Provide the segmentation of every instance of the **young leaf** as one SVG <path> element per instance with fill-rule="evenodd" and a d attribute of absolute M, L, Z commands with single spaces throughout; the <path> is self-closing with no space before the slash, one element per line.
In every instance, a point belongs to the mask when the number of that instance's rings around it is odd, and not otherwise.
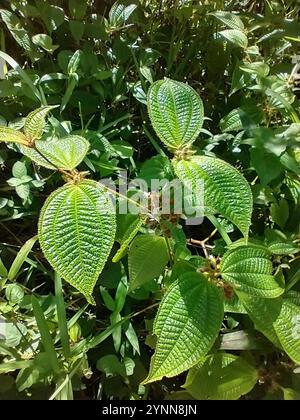
<path fill-rule="evenodd" d="M 50 169 L 54 169 L 58 168 L 62 169 L 71 170 L 77 167 L 82 161 L 88 152 L 89 146 L 89 142 L 83 137 L 76 135 L 70 135 L 59 139 L 54 139 L 46 141 L 42 140 L 36 140 L 35 145 L 37 152 L 35 149 L 26 147 L 20 147 L 23 154 L 24 154 L 39 165 Z M 41 154 L 37 153 L 41 151 Z"/>
<path fill-rule="evenodd" d="M 67 184 L 52 193 L 45 202 L 40 215 L 38 232 L 41 246 L 46 257 L 55 270 L 67 281 L 84 294 L 89 303 L 93 303 L 92 292 L 99 275 L 103 268 L 113 244 L 116 229 L 115 212 L 109 196 L 102 185 L 93 180 L 85 180 L 78 184 Z"/>
<path fill-rule="evenodd" d="M 188 183 L 193 186 L 198 182 L 204 182 L 204 197 L 206 214 L 212 214 L 219 213 L 228 219 L 237 226 L 243 235 L 247 237 L 251 221 L 253 202 L 252 193 L 249 185 L 246 180 L 239 171 L 224 161 L 216 158 L 201 156 L 194 156 L 188 161 L 183 160 L 179 161 L 173 160 L 173 166 L 178 177 L 183 183 Z"/>
<path fill-rule="evenodd" d="M 53 109 L 57 107 L 58 106 L 43 106 L 33 111 L 26 117 L 25 121 L 24 130 L 26 137 L 28 137 L 32 140 L 34 140 L 38 139 L 42 136 L 46 123 L 45 118 L 48 113 Z"/>
<path fill-rule="evenodd" d="M 169 260 L 169 254 L 167 245 L 164 237 L 149 234 L 137 236 L 132 242 L 130 246 L 128 258 L 128 263 L 130 283 L 130 289 L 131 291 L 141 286 L 147 282 L 159 276 L 163 271 Z"/>
<path fill-rule="evenodd" d="M 206 356 L 195 366 L 188 373 L 185 384 L 183 386 L 193 397 L 199 400 L 237 400 L 243 395 L 247 394 L 256 384 L 258 377 L 256 369 L 243 359 L 241 357 L 227 353 L 218 353 L 218 354 Z"/>
<path fill-rule="evenodd" d="M 149 116 L 152 124 L 156 133 L 162 142 L 166 144 L 171 149 L 176 149 L 182 146 L 189 145 L 193 143 L 197 137 L 202 127 L 204 114 L 202 100 L 194 89 L 187 84 L 169 79 L 164 79 L 154 83 L 149 90 L 147 99 Z"/>
<path fill-rule="evenodd" d="M 274 298 L 279 296 L 285 291 L 277 283 L 272 274 L 273 269 L 272 265 L 270 252 L 264 247 L 248 245 L 249 246 L 243 246 L 227 251 L 223 257 L 220 267 L 222 278 L 236 289 L 242 292 L 255 296 L 267 298 Z"/>
<path fill-rule="evenodd" d="M 154 332 L 158 338 L 156 349 L 151 361 L 150 372 L 144 383 L 147 383 L 159 380 L 164 376 L 171 377 L 180 374 L 197 363 L 201 356 L 205 356 L 212 346 L 218 334 L 223 318 L 224 311 L 223 306 L 223 298 L 220 290 L 213 284 L 208 282 L 202 274 L 194 272 L 190 272 L 182 275 L 172 284 L 166 293 L 160 305 L 154 324 Z"/>
<path fill-rule="evenodd" d="M 25 136 L 20 132 L 14 129 L 8 127 L 0 126 L 0 143 L 1 141 L 8 142 L 12 142 L 25 145 L 28 145 L 28 142 Z"/>

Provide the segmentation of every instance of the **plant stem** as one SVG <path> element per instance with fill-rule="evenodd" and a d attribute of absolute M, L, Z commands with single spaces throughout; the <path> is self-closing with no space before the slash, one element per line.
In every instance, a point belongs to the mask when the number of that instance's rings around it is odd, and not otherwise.
<path fill-rule="evenodd" d="M 226 244 L 226 245 L 230 245 L 232 242 L 224 227 L 222 226 L 215 216 L 211 215 L 207 216 L 207 217 L 210 221 L 215 227 L 218 231 L 222 237 Z"/>

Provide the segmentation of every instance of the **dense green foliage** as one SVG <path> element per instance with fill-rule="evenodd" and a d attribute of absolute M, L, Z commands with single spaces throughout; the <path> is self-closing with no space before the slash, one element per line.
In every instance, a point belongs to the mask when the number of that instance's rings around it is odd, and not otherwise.
<path fill-rule="evenodd" d="M 1 1 L 0 27 L 0 399 L 28 398 L 53 399 L 300 399 L 300 207 L 300 118 L 299 87 L 300 74 L 298 2 L 277 0 L 263 1 L 128 0 L 124 1 L 38 0 Z M 160 190 L 156 209 L 148 203 L 141 205 L 133 198 L 137 188 L 123 194 L 118 177 L 126 171 L 129 181 L 138 178 L 150 186 L 152 180 L 177 180 L 194 188 L 204 185 L 204 223 L 190 226 L 186 212 L 178 214 L 172 206 L 168 214 L 160 214 Z M 142 209 L 141 214 L 113 214 L 111 198 L 117 199 L 119 211 L 124 203 Z M 97 182 L 106 178 L 117 185 L 117 192 Z M 198 203 L 198 194 L 191 194 L 190 201 Z"/>

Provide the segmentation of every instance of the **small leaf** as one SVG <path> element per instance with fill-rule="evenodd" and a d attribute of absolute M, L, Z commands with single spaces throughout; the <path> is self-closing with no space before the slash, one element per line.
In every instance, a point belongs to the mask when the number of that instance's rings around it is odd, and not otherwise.
<path fill-rule="evenodd" d="M 219 36 L 220 35 L 228 41 L 241 48 L 246 49 L 248 45 L 248 41 L 247 37 L 243 31 L 235 29 L 228 29 L 218 32 Z"/>
<path fill-rule="evenodd" d="M 193 397 L 199 400 L 236 400 L 251 391 L 258 379 L 257 370 L 241 357 L 227 353 L 219 353 L 207 356 L 200 361 L 198 365 L 194 366 L 188 373 L 185 384 L 183 386 Z"/>
<path fill-rule="evenodd" d="M 274 298 L 280 296 L 284 291 L 277 283 L 272 274 L 273 269 L 272 265 L 270 252 L 264 247 L 248 245 L 240 247 L 227 251 L 223 257 L 221 262 L 220 269 L 223 279 L 230 284 L 237 290 L 252 295 L 267 298 Z"/>
<path fill-rule="evenodd" d="M 28 145 L 28 142 L 25 136 L 20 132 L 14 129 L 8 127 L 0 126 L 0 143 L 1 141 L 8 142 L 12 142 L 25 145 Z"/>
<path fill-rule="evenodd" d="M 242 30 L 244 29 L 244 25 L 241 19 L 236 15 L 232 13 L 224 11 L 217 11 L 209 14 L 215 17 L 220 21 L 232 29 Z"/>
<path fill-rule="evenodd" d="M 287 201 L 283 198 L 281 198 L 278 203 L 274 202 L 271 204 L 270 209 L 270 214 L 274 222 L 283 229 L 284 229 L 285 226 L 289 216 L 289 207 Z"/>
<path fill-rule="evenodd" d="M 193 186 L 198 182 L 204 182 L 204 197 L 206 214 L 212 214 L 219 213 L 228 219 L 238 227 L 243 234 L 247 237 L 250 225 L 253 205 L 253 200 L 251 190 L 249 184 L 239 171 L 224 161 L 216 158 L 201 156 L 194 156 L 188 161 L 183 160 L 179 161 L 173 160 L 173 165 L 178 178 L 184 183 L 188 183 Z"/>
<path fill-rule="evenodd" d="M 109 14 L 109 20 L 111 24 L 117 27 L 118 26 L 123 26 L 137 7 L 137 5 L 135 4 L 131 4 L 127 6 L 126 7 L 123 3 L 115 2 L 111 8 Z"/>
<path fill-rule="evenodd" d="M 55 51 L 59 46 L 57 45 L 53 45 L 52 43 L 52 39 L 49 35 L 45 34 L 37 34 L 32 37 L 32 42 L 36 45 L 42 48 L 46 51 L 51 53 Z"/>
<path fill-rule="evenodd" d="M 33 111 L 26 117 L 25 121 L 24 130 L 26 137 L 28 137 L 32 140 L 34 140 L 38 139 L 42 136 L 44 128 L 46 124 L 45 118 L 48 113 L 53 109 L 57 107 L 58 106 L 43 106 Z"/>
<path fill-rule="evenodd" d="M 130 283 L 130 289 L 131 291 L 143 285 L 149 281 L 159 276 L 165 268 L 169 260 L 168 248 L 164 237 L 149 234 L 137 236 L 132 242 L 130 246 L 128 258 L 128 264 Z"/>
<path fill-rule="evenodd" d="M 189 272 L 179 277 L 170 287 L 166 293 L 161 303 L 155 320 L 154 331 L 158 338 L 156 349 L 151 361 L 150 372 L 144 383 L 147 383 L 159 380 L 164 376 L 171 377 L 180 374 L 197 363 L 201 356 L 205 356 L 212 346 L 218 334 L 223 318 L 224 311 L 223 306 L 223 298 L 220 290 L 213 284 L 209 282 L 201 273 Z"/>
<path fill-rule="evenodd" d="M 129 246 L 131 242 L 137 234 L 144 223 L 145 223 L 147 215 L 140 215 L 134 219 L 132 223 L 128 226 L 127 230 L 125 231 L 121 241 L 121 246 L 112 259 L 114 263 L 118 262 L 127 252 Z"/>
<path fill-rule="evenodd" d="M 75 135 L 70 135 L 59 139 L 45 140 L 37 140 L 35 143 L 36 150 L 32 148 L 24 147 L 20 148 L 23 153 L 39 165 L 50 169 L 54 169 L 58 168 L 62 169 L 71 170 L 77 167 L 85 157 L 89 149 L 89 142 L 83 137 Z M 37 153 L 41 151 L 41 154 Z"/>
<path fill-rule="evenodd" d="M 194 89 L 187 84 L 169 79 L 163 79 L 152 84 L 149 90 L 147 99 L 149 116 L 152 124 L 160 140 L 166 144 L 171 149 L 176 149 L 193 143 L 197 137 L 202 127 L 204 114 L 202 100 Z"/>
<path fill-rule="evenodd" d="M 18 161 L 13 165 L 12 172 L 13 176 L 16 178 L 22 178 L 22 177 L 27 175 L 27 171 L 25 163 L 20 161 Z"/>
<path fill-rule="evenodd" d="M 89 302 L 93 304 L 92 291 L 110 253 L 114 240 L 116 227 L 115 216 L 115 210 L 109 196 L 101 184 L 90 180 L 85 180 L 78 184 L 67 184 L 52 193 L 45 202 L 39 220 L 39 238 L 42 249 L 46 257 L 55 270 L 67 281 L 84 294 Z"/>

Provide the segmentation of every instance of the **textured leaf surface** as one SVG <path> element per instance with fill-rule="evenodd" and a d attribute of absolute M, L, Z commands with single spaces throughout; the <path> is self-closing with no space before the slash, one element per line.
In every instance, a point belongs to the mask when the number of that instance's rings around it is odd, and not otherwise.
<path fill-rule="evenodd" d="M 166 144 L 169 148 L 174 149 L 178 148 L 183 145 L 187 145 L 192 144 L 197 137 L 202 127 L 204 113 L 203 108 L 203 104 L 201 99 L 195 90 L 186 84 L 168 79 L 154 82 L 149 90 L 148 95 L 148 110 L 151 122 L 160 140 Z"/>
<path fill-rule="evenodd" d="M 55 169 L 57 168 L 71 170 L 77 167 L 82 161 L 88 152 L 89 146 L 89 142 L 83 137 L 75 135 L 71 135 L 58 139 L 54 139 L 46 141 L 42 140 L 38 140 L 34 143 L 36 148 L 42 154 L 40 154 L 34 149 L 26 147 L 20 147 L 21 151 L 39 165 L 51 169 Z"/>
<path fill-rule="evenodd" d="M 130 283 L 130 290 L 133 290 L 138 287 L 159 276 L 163 271 L 169 260 L 169 254 L 165 238 L 163 237 L 150 234 L 137 236 L 132 242 L 129 249 L 128 260 L 128 264 Z"/>
<path fill-rule="evenodd" d="M 269 251 L 264 247 L 248 245 L 236 248 L 225 253 L 221 262 L 220 269 L 223 279 L 238 290 L 251 295 L 267 298 L 274 298 L 280 296 L 284 291 L 277 283 L 272 274 L 273 269 Z"/>
<path fill-rule="evenodd" d="M 225 29 L 227 30 L 220 31 L 219 34 L 228 41 L 235 45 L 244 49 L 246 49 L 248 45 L 248 41 L 247 37 L 243 31 L 235 29 Z"/>
<path fill-rule="evenodd" d="M 219 353 L 214 355 L 210 355 L 206 357 L 197 365 L 190 370 L 187 376 L 185 384 L 182 386 L 195 398 L 201 400 L 237 400 L 243 395 L 247 394 L 256 384 L 258 377 L 256 369 L 240 357 L 227 353 Z"/>
<path fill-rule="evenodd" d="M 232 13 L 224 11 L 217 11 L 213 13 L 210 14 L 214 16 L 220 21 L 232 29 L 242 30 L 244 29 L 244 25 L 241 19 L 236 15 Z"/>
<path fill-rule="evenodd" d="M 107 193 L 99 183 L 90 180 L 86 180 L 79 184 L 67 184 L 52 193 L 46 201 L 41 212 L 39 223 L 39 238 L 42 249 L 46 257 L 55 270 L 67 281 L 84 294 L 89 302 L 93 304 L 92 291 L 108 257 L 114 241 L 116 226 L 113 205 Z"/>
<path fill-rule="evenodd" d="M 197 181 L 204 182 L 204 197 L 206 214 L 210 214 L 219 213 L 228 219 L 238 227 L 245 237 L 248 235 L 249 228 L 251 221 L 253 202 L 252 193 L 249 184 L 240 172 L 226 162 L 219 159 L 203 156 L 194 156 L 188 161 L 173 161 L 175 171 L 178 177 L 182 182 L 197 183 Z"/>
<path fill-rule="evenodd" d="M 42 136 L 46 123 L 45 117 L 51 110 L 57 107 L 58 106 L 43 106 L 33 111 L 26 117 L 25 121 L 24 130 L 26 137 L 28 137 L 32 140 L 34 140 L 38 139 Z"/>
<path fill-rule="evenodd" d="M 19 132 L 16 130 L 8 127 L 0 126 L 0 141 L 7 142 L 13 142 L 15 143 L 27 145 L 29 143 L 28 142 L 25 136 L 20 132 Z"/>
<path fill-rule="evenodd" d="M 201 356 L 205 356 L 212 346 L 218 334 L 223 318 L 224 311 L 223 306 L 223 298 L 220 290 L 213 284 L 208 282 L 204 276 L 199 273 L 191 272 L 182 275 L 174 282 L 166 293 L 160 305 L 154 324 L 154 332 L 157 336 L 158 340 L 154 356 L 152 357 L 149 375 L 145 382 L 146 383 L 159 380 L 164 376 L 171 377 L 179 374 L 188 369 L 197 363 Z"/>
<path fill-rule="evenodd" d="M 275 345 L 285 351 L 294 362 L 300 364 L 300 307 L 294 303 L 289 299 L 285 299 L 280 297 L 276 299 L 265 299 L 252 297 L 241 294 L 240 296 L 242 301 L 254 323 L 256 328 L 260 331 Z"/>

